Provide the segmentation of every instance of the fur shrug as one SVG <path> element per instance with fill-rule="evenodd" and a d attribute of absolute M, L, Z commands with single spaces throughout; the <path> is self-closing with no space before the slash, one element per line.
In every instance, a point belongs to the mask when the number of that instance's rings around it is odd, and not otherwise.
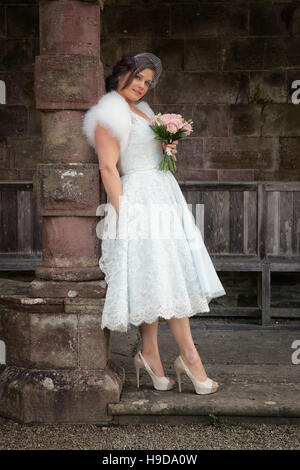
<path fill-rule="evenodd" d="M 95 131 L 98 124 L 106 128 L 111 132 L 113 136 L 117 137 L 120 143 L 120 152 L 122 153 L 126 148 L 132 124 L 130 108 L 124 97 L 114 90 L 112 90 L 101 97 L 99 101 L 86 112 L 83 118 L 83 123 L 82 130 L 87 139 L 89 144 L 94 148 L 96 152 Z M 151 119 L 155 114 L 146 101 L 142 101 L 134 104 L 136 108 L 145 114 Z"/>

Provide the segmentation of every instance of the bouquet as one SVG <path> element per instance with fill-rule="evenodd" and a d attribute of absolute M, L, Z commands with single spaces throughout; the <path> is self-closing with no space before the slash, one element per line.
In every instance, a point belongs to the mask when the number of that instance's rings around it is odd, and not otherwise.
<path fill-rule="evenodd" d="M 157 140 L 161 140 L 167 144 L 187 136 L 192 132 L 193 132 L 192 127 L 193 122 L 191 118 L 187 121 L 179 114 L 163 114 L 159 113 L 152 118 L 150 126 L 155 133 L 157 134 L 154 138 Z M 159 166 L 159 169 L 166 171 L 170 169 L 172 172 L 176 171 L 176 166 L 175 162 L 174 157 L 169 147 L 167 147 Z"/>

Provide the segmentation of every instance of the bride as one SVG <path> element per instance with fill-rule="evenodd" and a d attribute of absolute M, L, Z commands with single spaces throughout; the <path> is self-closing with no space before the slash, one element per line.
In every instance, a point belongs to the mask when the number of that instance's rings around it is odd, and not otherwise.
<path fill-rule="evenodd" d="M 189 317 L 209 310 L 208 304 L 212 298 L 222 296 L 226 293 L 217 275 L 200 233 L 179 186 L 171 171 L 162 171 L 157 168 L 167 146 L 156 139 L 149 123 L 155 114 L 144 98 L 149 90 L 157 85 L 162 69 L 160 58 L 148 52 L 138 54 L 132 53 L 126 54 L 115 65 L 111 74 L 106 80 L 106 94 L 84 115 L 83 130 L 89 143 L 96 150 L 102 180 L 110 203 L 107 216 L 107 225 L 115 230 L 117 237 L 103 238 L 99 265 L 105 276 L 107 287 L 101 327 L 125 332 L 132 325 L 138 327 L 142 338 L 142 349 L 134 358 L 137 375 L 137 384 L 139 388 L 139 369 L 144 368 L 149 374 L 156 390 L 169 390 L 175 387 L 175 382 L 164 374 L 158 346 L 158 321 L 160 316 L 166 320 L 177 343 L 180 353 L 174 363 L 180 393 L 181 389 L 181 374 L 185 373 L 191 380 L 197 394 L 215 393 L 220 385 L 208 378 L 192 337 Z M 180 237 L 164 239 L 139 238 L 130 239 L 119 236 L 121 232 L 125 235 L 133 231 L 139 215 L 133 212 L 134 204 L 141 204 L 143 208 L 143 220 L 151 223 L 150 211 L 154 204 L 171 208 L 175 201 L 188 224 L 184 224 L 179 216 Z M 168 145 L 176 159 L 178 141 Z M 191 241 L 191 230 L 195 235 Z"/>

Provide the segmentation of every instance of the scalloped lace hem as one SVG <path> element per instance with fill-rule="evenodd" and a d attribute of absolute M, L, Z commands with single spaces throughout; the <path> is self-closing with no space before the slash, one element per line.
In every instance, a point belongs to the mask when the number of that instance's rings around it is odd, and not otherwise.
<path fill-rule="evenodd" d="M 154 322 L 159 318 L 163 319 L 168 320 L 172 318 L 182 318 L 189 317 L 193 316 L 197 314 L 210 312 L 209 303 L 213 298 L 219 297 L 224 295 L 224 291 L 220 291 L 206 296 L 200 299 L 200 302 L 197 307 L 193 309 L 188 312 L 183 312 L 182 306 L 177 312 L 174 313 L 174 307 L 169 308 L 163 307 L 160 312 L 153 315 L 148 315 L 144 312 L 132 314 L 127 324 L 121 323 L 117 323 L 109 321 L 109 318 L 102 317 L 102 321 L 101 326 L 102 329 L 107 328 L 113 331 L 127 332 L 132 326 L 137 327 L 143 323 L 150 324 Z"/>

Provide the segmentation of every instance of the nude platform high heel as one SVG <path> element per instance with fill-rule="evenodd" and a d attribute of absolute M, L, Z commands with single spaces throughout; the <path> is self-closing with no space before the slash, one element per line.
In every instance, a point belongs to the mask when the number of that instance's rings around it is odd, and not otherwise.
<path fill-rule="evenodd" d="M 137 388 L 139 388 L 139 384 L 140 368 L 144 368 L 149 374 L 152 380 L 154 388 L 161 391 L 164 390 L 170 390 L 174 388 L 176 384 L 171 382 L 170 382 L 169 378 L 165 376 L 161 377 L 156 376 L 146 361 L 143 357 L 141 351 L 139 351 L 134 357 L 134 362 L 136 370 L 137 384 Z"/>
<path fill-rule="evenodd" d="M 174 362 L 174 366 L 177 374 L 179 388 L 179 392 L 181 392 L 181 374 L 184 373 L 190 378 L 197 394 L 209 394 L 214 393 L 218 390 L 219 386 L 213 386 L 213 381 L 209 378 L 202 382 L 201 382 L 195 378 L 185 364 L 180 354 Z"/>

